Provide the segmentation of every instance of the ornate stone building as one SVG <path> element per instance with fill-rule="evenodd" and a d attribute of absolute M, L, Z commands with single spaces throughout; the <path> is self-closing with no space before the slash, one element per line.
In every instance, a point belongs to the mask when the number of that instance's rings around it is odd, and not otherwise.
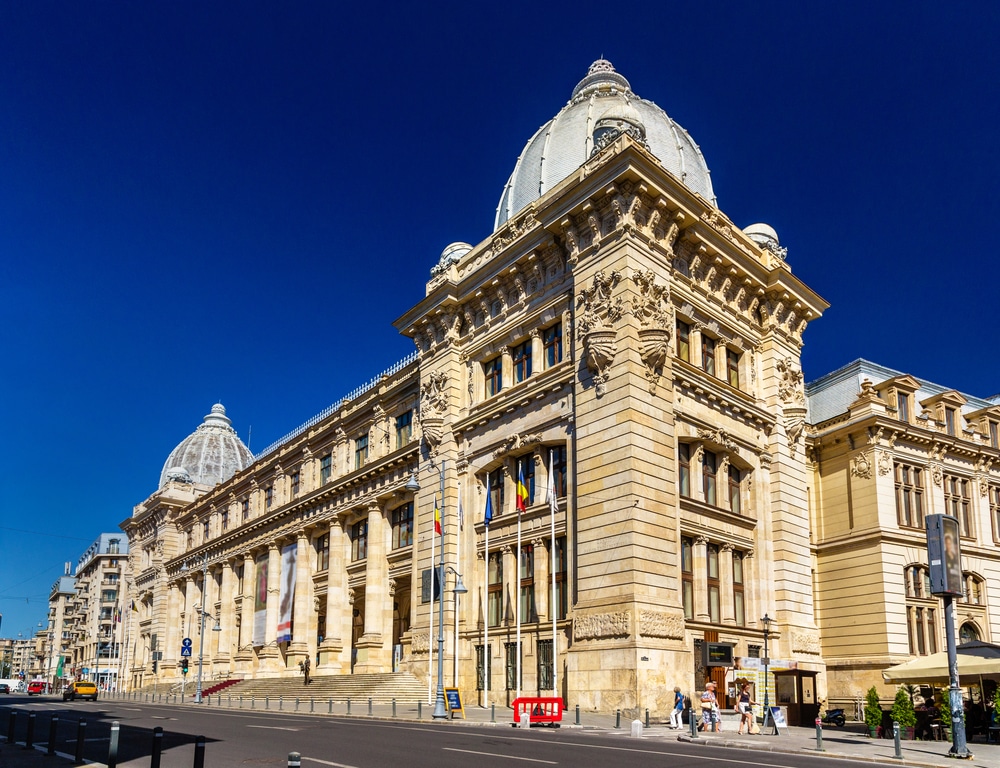
<path fill-rule="evenodd" d="M 444 559 L 470 589 L 462 601 L 453 600 L 451 571 L 445 583 L 448 660 L 457 653 L 459 687 L 501 704 L 517 691 L 560 694 L 588 709 L 668 709 L 675 683 L 689 690 L 723 671 L 701 665 L 704 642 L 725 642 L 748 661 L 763 656 L 765 614 L 772 618 L 770 655 L 783 662 L 801 704 L 815 702 L 814 676 L 824 671 L 814 600 L 805 399 L 800 362 L 804 330 L 827 304 L 794 276 L 774 230 L 762 223 L 740 230 L 717 208 L 707 164 L 692 138 L 655 105 L 638 97 L 607 61 L 597 61 L 572 92 L 569 103 L 529 140 L 503 190 L 493 233 L 477 245 L 453 243 L 432 270 L 424 299 L 395 322 L 418 352 L 253 459 L 235 450 L 235 468 L 209 483 L 175 451 L 157 491 L 126 520 L 138 613 L 132 684 L 177 679 L 181 638 L 195 636 L 202 610 L 222 628 L 206 639 L 211 673 L 220 676 L 297 675 L 299 661 L 314 657 L 317 675 L 399 670 L 428 675 L 433 507 L 442 504 Z M 487 551 L 484 514 L 488 497 L 493 512 Z M 525 511 L 515 512 L 518 484 L 524 486 Z M 155 676 L 150 663 L 154 648 L 164 653 Z"/>

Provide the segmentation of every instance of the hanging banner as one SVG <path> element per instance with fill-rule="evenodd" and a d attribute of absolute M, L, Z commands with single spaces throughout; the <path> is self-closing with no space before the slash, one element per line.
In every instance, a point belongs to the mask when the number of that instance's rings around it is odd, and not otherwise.
<path fill-rule="evenodd" d="M 278 624 L 276 642 L 287 642 L 292 640 L 292 620 L 295 591 L 297 544 L 293 543 L 282 548 L 282 575 L 280 585 Z"/>
<path fill-rule="evenodd" d="M 252 645 L 256 647 L 265 645 L 266 619 L 268 557 L 265 553 L 257 558 L 255 564 L 255 583 Z"/>

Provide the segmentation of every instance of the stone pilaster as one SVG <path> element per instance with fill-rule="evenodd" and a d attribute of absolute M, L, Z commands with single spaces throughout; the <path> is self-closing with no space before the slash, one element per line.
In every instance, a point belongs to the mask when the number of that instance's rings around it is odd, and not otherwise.
<path fill-rule="evenodd" d="M 388 564 L 386 556 L 387 525 L 382 508 L 377 502 L 371 502 L 368 507 L 368 545 L 366 563 L 364 625 L 364 632 L 357 644 L 358 654 L 355 673 L 384 672 L 391 669 L 387 635 L 385 604 L 388 599 Z"/>
<path fill-rule="evenodd" d="M 345 561 L 348 538 L 345 534 L 342 522 L 337 517 L 331 521 L 329 530 L 330 542 L 330 553 L 327 580 L 326 609 L 326 623 L 324 639 L 320 646 L 320 663 L 317 671 L 324 674 L 337 673 L 348 673 L 350 669 L 350 659 L 344 656 L 344 638 L 350 638 L 350 627 L 345 622 L 347 618 L 347 590 L 345 574 Z"/>
<path fill-rule="evenodd" d="M 235 658 L 237 671 L 246 672 L 251 671 L 254 657 L 252 649 L 255 577 L 256 573 L 254 554 L 246 553 L 243 557 L 243 584 L 242 593 L 239 598 L 241 607 L 238 646 Z"/>
<path fill-rule="evenodd" d="M 277 644 L 277 630 L 279 609 L 281 558 L 280 548 L 278 542 L 273 542 L 268 545 L 267 580 L 266 619 L 265 628 L 265 643 L 258 653 L 261 670 L 265 672 L 280 672 L 282 668 L 280 651 Z"/>
<path fill-rule="evenodd" d="M 293 633 L 286 657 L 286 666 L 291 669 L 310 656 L 309 619 L 309 609 L 312 603 L 312 570 L 309 549 L 309 539 L 307 531 L 300 531 L 296 537 L 296 569 L 295 592 L 293 607 Z"/>

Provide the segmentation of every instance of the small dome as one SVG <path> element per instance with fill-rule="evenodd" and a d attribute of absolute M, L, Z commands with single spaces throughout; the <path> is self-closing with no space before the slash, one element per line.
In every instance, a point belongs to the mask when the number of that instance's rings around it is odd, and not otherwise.
<path fill-rule="evenodd" d="M 744 228 L 743 231 L 749 238 L 762 248 L 771 252 L 783 260 L 787 254 L 787 249 L 780 246 L 780 242 L 777 233 L 771 226 L 764 223 L 756 223 Z"/>
<path fill-rule="evenodd" d="M 252 454 L 239 438 L 234 430 L 223 406 L 216 403 L 195 431 L 181 442 L 169 455 L 161 473 L 159 487 L 163 487 L 169 480 L 214 486 L 228 479 L 251 464 L 253 460 Z"/>
<path fill-rule="evenodd" d="M 665 168 L 686 186 L 714 205 L 715 197 L 708 168 L 698 146 L 686 131 L 678 125 L 657 105 L 634 94 L 628 81 L 608 61 L 601 59 L 592 64 L 586 75 L 574 88 L 569 103 L 531 137 L 519 156 L 514 169 L 502 193 L 495 217 L 496 230 L 519 211 L 539 198 L 571 174 L 591 157 L 593 151 L 616 138 L 621 133 L 628 133 L 647 146 Z"/>
<path fill-rule="evenodd" d="M 431 271 L 432 276 L 439 274 L 445 271 L 450 266 L 459 262 L 464 255 L 472 250 L 472 246 L 464 242 L 454 242 L 449 245 L 443 250 L 438 263 Z"/>

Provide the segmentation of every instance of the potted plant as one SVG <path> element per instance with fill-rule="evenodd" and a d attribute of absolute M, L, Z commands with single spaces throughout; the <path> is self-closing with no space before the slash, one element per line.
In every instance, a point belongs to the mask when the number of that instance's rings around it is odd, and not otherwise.
<path fill-rule="evenodd" d="M 864 709 L 864 714 L 865 722 L 869 732 L 869 737 L 875 738 L 877 729 L 881 726 L 883 714 L 879 699 L 878 689 L 873 685 L 866 693 Z"/>
<path fill-rule="evenodd" d="M 916 715 L 914 710 L 914 706 L 909 694 L 905 688 L 901 687 L 897 691 L 894 702 L 890 711 L 890 715 L 893 721 L 898 724 L 901 730 L 901 737 L 912 741 L 914 727 L 916 723 Z"/>

